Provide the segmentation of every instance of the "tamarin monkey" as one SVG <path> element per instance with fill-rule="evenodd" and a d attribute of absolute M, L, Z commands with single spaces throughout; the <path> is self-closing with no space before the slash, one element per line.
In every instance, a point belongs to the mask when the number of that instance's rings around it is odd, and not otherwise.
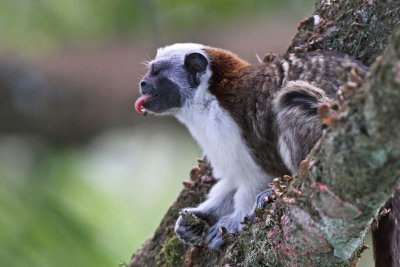
<path fill-rule="evenodd" d="M 241 230 L 244 217 L 250 215 L 255 207 L 263 206 L 264 196 L 271 195 L 271 189 L 267 189 L 273 178 L 288 174 L 294 174 L 298 169 L 300 161 L 304 159 L 322 135 L 323 125 L 317 115 L 317 107 L 324 103 L 332 103 L 338 100 L 338 88 L 345 83 L 338 74 L 343 68 L 342 63 L 348 61 L 357 66 L 362 77 L 368 71 L 367 67 L 343 54 L 327 51 L 320 51 L 290 54 L 284 57 L 258 64 L 250 64 L 229 51 L 192 43 L 180 43 L 158 49 L 155 59 L 148 63 L 149 70 L 140 82 L 140 90 L 142 94 L 135 103 L 135 109 L 141 114 L 149 113 L 173 115 L 186 126 L 199 144 L 210 162 L 217 182 L 211 189 L 205 201 L 197 206 L 184 209 L 207 221 L 211 226 L 206 234 L 206 240 L 210 248 L 218 249 L 224 243 L 218 228 L 223 227 L 230 233 L 235 233 Z M 175 226 L 175 232 L 182 241 L 191 244 L 199 244 L 205 230 L 199 225 L 191 225 L 180 215 Z"/>

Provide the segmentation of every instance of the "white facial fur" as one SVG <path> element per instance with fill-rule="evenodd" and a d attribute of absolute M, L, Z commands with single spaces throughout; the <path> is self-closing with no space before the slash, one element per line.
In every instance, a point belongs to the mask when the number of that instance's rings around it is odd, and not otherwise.
<path fill-rule="evenodd" d="M 177 43 L 172 45 L 163 47 L 158 49 L 154 61 L 162 59 L 166 59 L 170 60 L 172 58 L 179 58 L 183 64 L 184 60 L 185 55 L 191 52 L 198 52 L 204 54 L 202 55 L 206 55 L 203 49 L 204 49 L 204 45 L 200 44 L 192 43 Z"/>

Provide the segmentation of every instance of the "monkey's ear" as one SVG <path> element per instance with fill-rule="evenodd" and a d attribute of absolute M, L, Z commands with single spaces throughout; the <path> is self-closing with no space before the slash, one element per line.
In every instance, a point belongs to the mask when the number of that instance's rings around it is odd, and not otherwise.
<path fill-rule="evenodd" d="M 185 57 L 184 64 L 188 71 L 194 73 L 201 73 L 205 71 L 208 65 L 208 61 L 206 57 L 200 53 L 195 52 L 193 53 L 187 54 Z"/>

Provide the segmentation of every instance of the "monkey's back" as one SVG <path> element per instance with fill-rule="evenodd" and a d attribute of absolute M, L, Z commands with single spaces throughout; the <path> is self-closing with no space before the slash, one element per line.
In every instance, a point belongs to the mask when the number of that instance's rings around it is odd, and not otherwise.
<path fill-rule="evenodd" d="M 285 129 L 293 132 L 290 138 L 286 138 L 288 143 L 302 143 L 297 150 L 293 149 L 291 157 L 294 161 L 292 171 L 297 168 L 298 162 L 306 156 L 322 134 L 322 125 L 317 116 L 317 105 L 323 102 L 331 102 L 338 100 L 337 91 L 352 76 L 346 66 L 356 66 L 362 79 L 368 69 L 359 62 L 343 54 L 329 51 L 317 51 L 313 52 L 290 54 L 283 58 L 278 58 L 271 62 L 251 65 L 246 68 L 223 89 L 224 97 L 219 98 L 221 105 L 229 111 L 242 130 L 242 135 L 248 146 L 255 160 L 265 172 L 273 176 L 277 176 L 289 173 L 284 163 L 279 141 L 283 131 L 282 124 L 286 125 Z M 298 82 L 291 93 L 287 93 L 285 98 L 286 106 L 281 106 L 288 113 L 285 120 L 277 120 L 279 111 L 273 104 L 275 99 L 286 89 L 289 83 L 292 87 L 294 82 Z M 310 87 L 323 91 L 324 96 L 314 92 L 310 92 Z M 304 90 L 300 90 L 303 84 L 308 84 L 312 86 L 305 86 Z"/>
<path fill-rule="evenodd" d="M 351 73 L 345 69 L 349 66 L 356 66 L 360 76 L 363 78 L 368 70 L 368 68 L 358 61 L 349 57 L 349 56 L 338 52 L 328 51 L 313 51 L 314 52 L 288 54 L 284 59 L 288 64 L 290 66 L 286 76 L 286 81 L 292 81 L 299 80 L 308 82 L 317 87 L 325 91 L 328 96 L 334 99 L 337 99 L 337 91 L 341 85 L 350 79 Z"/>

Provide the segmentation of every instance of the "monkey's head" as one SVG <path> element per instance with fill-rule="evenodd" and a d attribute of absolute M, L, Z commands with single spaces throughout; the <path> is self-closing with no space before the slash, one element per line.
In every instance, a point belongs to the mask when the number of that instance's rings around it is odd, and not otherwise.
<path fill-rule="evenodd" d="M 211 73 L 209 56 L 204 49 L 205 47 L 199 44 L 188 43 L 186 44 L 176 44 L 158 49 L 155 59 L 149 62 L 148 67 L 148 71 L 140 82 L 139 86 L 142 96 L 138 98 L 135 104 L 135 108 L 141 115 L 149 111 L 150 113 L 167 114 L 173 114 L 179 111 L 185 106 L 190 106 L 193 102 L 196 92 L 201 88 L 207 88 Z"/>

